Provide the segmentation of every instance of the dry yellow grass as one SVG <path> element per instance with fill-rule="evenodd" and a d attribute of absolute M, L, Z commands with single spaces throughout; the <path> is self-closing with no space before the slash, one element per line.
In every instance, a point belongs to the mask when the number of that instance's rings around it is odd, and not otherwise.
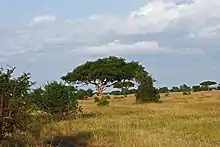
<path fill-rule="evenodd" d="M 79 101 L 84 108 L 84 112 L 88 112 L 88 118 L 84 117 L 74 120 L 67 120 L 46 125 L 41 132 L 41 136 L 45 138 L 61 134 L 64 135 L 71 135 L 79 133 L 85 138 L 80 141 L 84 142 L 88 141 L 88 146 L 131 147 L 214 147 L 220 146 L 220 91 L 214 91 L 212 92 L 206 92 L 194 93 L 185 96 L 180 93 L 171 93 L 168 97 L 162 96 L 162 103 L 154 104 L 144 104 L 136 105 L 135 102 L 134 96 L 129 96 L 124 99 L 117 99 L 111 98 L 109 107 L 100 108 L 95 105 L 92 100 Z M 90 134 L 90 139 L 87 135 Z M 77 138 L 80 139 L 80 134 Z M 87 141 L 85 137 L 87 137 Z"/>

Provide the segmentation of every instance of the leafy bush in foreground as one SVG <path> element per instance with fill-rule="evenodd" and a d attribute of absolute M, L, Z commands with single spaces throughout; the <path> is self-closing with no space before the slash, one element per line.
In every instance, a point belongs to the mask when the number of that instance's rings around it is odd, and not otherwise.
<path fill-rule="evenodd" d="M 30 74 L 28 73 L 24 73 L 16 78 L 12 77 L 12 75 L 14 72 L 15 68 L 8 69 L 4 70 L 2 67 L 0 70 L 0 142 L 9 137 L 12 135 L 16 134 L 16 132 L 19 132 L 26 131 L 28 124 L 31 119 L 29 115 L 29 111 L 31 110 L 32 106 L 31 102 L 29 100 L 29 93 L 30 87 L 35 83 L 30 81 Z"/>
<path fill-rule="evenodd" d="M 51 82 L 49 82 L 41 88 L 35 89 L 32 94 L 33 101 L 40 110 L 49 114 L 56 116 L 62 116 L 72 114 L 77 114 L 77 113 L 82 111 L 82 109 L 78 104 L 78 103 L 75 92 L 76 90 L 75 88 L 71 86 L 67 86 L 61 82 L 59 83 L 55 81 Z"/>

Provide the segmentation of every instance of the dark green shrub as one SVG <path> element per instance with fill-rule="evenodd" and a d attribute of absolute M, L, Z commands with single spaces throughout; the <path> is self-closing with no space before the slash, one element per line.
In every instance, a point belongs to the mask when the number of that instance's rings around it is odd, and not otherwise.
<path fill-rule="evenodd" d="M 78 103 L 75 92 L 76 90 L 75 88 L 71 86 L 67 86 L 61 82 L 59 83 L 55 81 L 51 82 L 49 82 L 41 88 L 35 89 L 32 94 L 32 97 L 33 101 L 38 108 L 42 111 L 55 116 L 63 116 L 71 114 L 77 114 L 77 113 L 82 111 L 81 105 L 80 107 L 78 104 Z"/>
<path fill-rule="evenodd" d="M 30 81 L 30 74 L 28 73 L 24 73 L 16 78 L 14 78 L 12 74 L 14 73 L 15 68 L 9 68 L 5 70 L 2 67 L 0 70 L 0 142 L 5 139 L 8 139 L 12 134 L 12 136 L 18 132 L 22 132 L 27 130 L 28 129 L 28 125 L 31 120 L 31 116 L 29 115 L 30 113 L 33 109 L 31 102 L 29 98 L 29 93 L 31 86 L 35 83 Z"/>
<path fill-rule="evenodd" d="M 192 90 L 193 92 L 197 92 L 202 91 L 202 89 L 200 85 L 194 85 L 196 86 L 192 86 Z"/>
<path fill-rule="evenodd" d="M 85 92 L 87 92 L 87 96 L 89 97 L 93 97 L 94 93 L 95 92 L 91 89 L 89 89 Z"/>
<path fill-rule="evenodd" d="M 76 98 L 80 100 L 84 100 L 88 98 L 87 91 L 83 89 L 78 89 L 80 90 L 77 90 L 76 94 Z"/>
<path fill-rule="evenodd" d="M 138 103 L 155 102 L 159 102 L 160 96 L 158 91 L 153 85 L 154 80 L 153 80 L 151 76 L 150 77 L 146 71 L 145 72 L 143 67 L 143 69 L 140 69 L 135 72 L 137 72 L 136 74 L 136 78 L 135 78 L 139 85 L 138 88 L 137 92 L 135 96 L 136 96 L 136 102 Z"/>
<path fill-rule="evenodd" d="M 169 91 L 168 87 L 163 87 L 159 88 L 159 93 L 168 93 Z"/>

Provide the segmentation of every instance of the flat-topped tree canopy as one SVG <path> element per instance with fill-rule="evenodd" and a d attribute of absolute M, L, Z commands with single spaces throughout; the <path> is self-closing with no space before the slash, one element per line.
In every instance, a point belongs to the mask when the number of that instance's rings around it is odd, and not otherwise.
<path fill-rule="evenodd" d="M 91 84 L 95 86 L 96 86 L 98 93 L 101 94 L 108 87 L 110 87 L 115 84 L 122 81 L 129 80 L 134 80 L 135 78 L 136 70 L 142 68 L 143 68 L 138 62 L 134 62 L 134 61 L 130 62 L 126 62 L 124 58 L 114 57 L 116 56 L 112 56 L 100 59 L 99 59 L 95 61 L 88 61 L 85 63 L 81 65 L 76 67 L 75 69 L 70 72 L 68 72 L 66 76 L 61 77 L 61 79 L 67 82 L 75 84 Z"/>

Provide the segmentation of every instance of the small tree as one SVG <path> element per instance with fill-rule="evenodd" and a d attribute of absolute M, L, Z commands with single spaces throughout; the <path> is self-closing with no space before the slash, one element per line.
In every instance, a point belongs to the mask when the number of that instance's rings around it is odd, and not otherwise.
<path fill-rule="evenodd" d="M 204 81 L 200 83 L 200 85 L 208 89 L 209 92 L 210 90 L 210 86 L 215 85 L 218 83 L 214 81 Z"/>
<path fill-rule="evenodd" d="M 125 95 L 123 96 L 127 97 L 128 91 L 130 87 L 134 87 L 134 83 L 133 83 L 129 81 L 122 81 L 124 82 L 120 82 L 113 85 L 115 86 L 112 87 L 121 89 L 121 92 Z"/>
<path fill-rule="evenodd" d="M 75 92 L 76 92 L 76 89 L 74 87 L 65 85 L 61 82 L 52 81 L 54 82 L 49 82 L 42 87 L 44 88 L 38 88 L 33 91 L 32 96 L 33 101 L 40 110 L 49 114 L 56 116 L 63 116 L 71 114 L 76 114 L 82 110 L 78 103 Z"/>
<path fill-rule="evenodd" d="M 16 132 L 25 131 L 27 128 L 28 123 L 31 118 L 29 114 L 30 110 L 32 110 L 32 105 L 29 98 L 29 91 L 31 87 L 35 83 L 30 81 L 30 74 L 28 73 L 24 73 L 16 78 L 12 77 L 13 71 L 14 73 L 15 68 L 7 68 L 5 71 L 2 67 L 0 70 L 0 132 L 1 130 L 0 137 L 0 144 L 3 139 L 9 137 L 11 133 L 12 135 Z"/>

